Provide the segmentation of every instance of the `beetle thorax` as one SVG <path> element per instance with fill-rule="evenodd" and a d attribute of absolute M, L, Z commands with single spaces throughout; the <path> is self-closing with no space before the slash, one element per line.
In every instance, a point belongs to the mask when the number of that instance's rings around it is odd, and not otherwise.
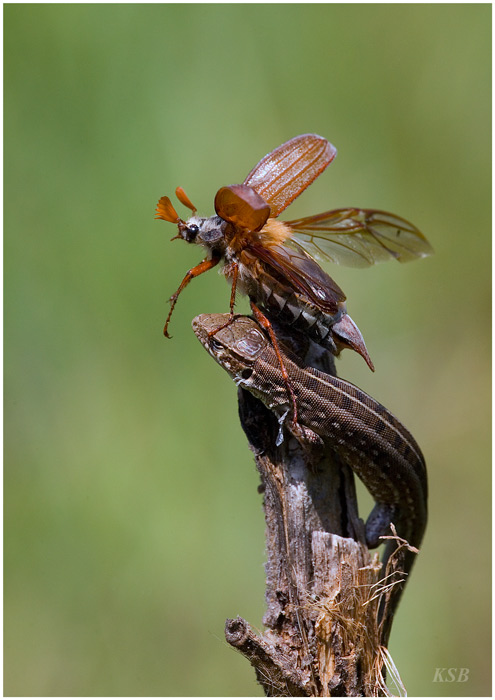
<path fill-rule="evenodd" d="M 225 232 L 228 224 L 218 216 L 206 217 L 191 216 L 186 222 L 179 223 L 179 236 L 188 242 L 204 246 L 209 251 L 214 250 L 220 254 L 224 254 L 226 246 Z"/>

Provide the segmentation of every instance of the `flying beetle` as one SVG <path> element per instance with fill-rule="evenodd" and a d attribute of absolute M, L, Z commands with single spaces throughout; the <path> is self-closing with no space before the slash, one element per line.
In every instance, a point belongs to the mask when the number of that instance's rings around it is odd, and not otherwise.
<path fill-rule="evenodd" d="M 177 199 L 193 213 L 187 220 L 180 219 L 168 196 L 161 197 L 156 208 L 156 218 L 176 224 L 179 232 L 175 237 L 204 247 L 206 255 L 202 262 L 187 272 L 179 287 L 170 299 L 171 305 L 163 333 L 168 337 L 168 326 L 179 295 L 191 280 L 221 263 L 223 273 L 231 284 L 230 312 L 233 319 L 236 294 L 238 290 L 248 296 L 254 316 L 269 333 L 280 361 L 284 377 L 288 383 L 275 335 L 267 316 L 305 333 L 318 344 L 338 355 L 343 348 L 351 348 L 361 355 L 373 371 L 373 366 L 360 331 L 347 313 L 344 293 L 331 277 L 320 267 L 317 261 L 340 263 L 351 266 L 368 266 L 390 258 L 404 263 L 433 253 L 429 243 L 414 225 L 395 215 L 383 211 L 350 207 L 337 209 L 292 221 L 282 222 L 277 219 L 284 209 L 312 183 L 335 158 L 337 150 L 328 140 L 315 134 L 304 134 L 293 138 L 266 155 L 249 173 L 242 184 L 224 186 L 217 191 L 214 202 L 216 215 L 207 218 L 196 216 L 196 209 L 180 186 L 176 190 Z"/>

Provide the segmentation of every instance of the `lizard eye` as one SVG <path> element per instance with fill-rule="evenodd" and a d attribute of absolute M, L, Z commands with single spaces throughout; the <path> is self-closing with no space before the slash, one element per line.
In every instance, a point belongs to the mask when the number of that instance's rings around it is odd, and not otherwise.
<path fill-rule="evenodd" d="M 250 368 L 246 368 L 242 370 L 241 375 L 242 379 L 246 380 L 250 378 L 253 372 L 254 371 Z"/>
<path fill-rule="evenodd" d="M 223 347 L 222 343 L 215 339 L 215 337 L 211 337 L 209 341 L 210 348 L 215 352 L 216 352 L 220 351 Z"/>

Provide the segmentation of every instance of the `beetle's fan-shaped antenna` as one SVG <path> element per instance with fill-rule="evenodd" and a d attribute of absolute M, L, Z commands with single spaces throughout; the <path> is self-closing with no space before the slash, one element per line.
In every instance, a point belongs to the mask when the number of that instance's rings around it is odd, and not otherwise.
<path fill-rule="evenodd" d="M 182 187 L 176 187 L 175 193 L 180 202 L 185 206 L 191 210 L 194 215 L 198 209 L 194 206 L 191 202 L 187 195 Z"/>
<path fill-rule="evenodd" d="M 179 223 L 181 220 L 172 204 L 170 200 L 167 196 L 162 196 L 159 201 L 156 208 L 156 214 L 155 219 L 161 219 L 173 223 Z"/>

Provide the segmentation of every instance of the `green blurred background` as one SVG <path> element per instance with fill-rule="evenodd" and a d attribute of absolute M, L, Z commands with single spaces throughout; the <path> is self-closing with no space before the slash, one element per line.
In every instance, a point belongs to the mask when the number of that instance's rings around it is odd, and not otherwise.
<path fill-rule="evenodd" d="M 338 146 L 338 159 L 287 212 L 288 219 L 346 205 L 390 210 L 414 222 L 430 239 L 436 256 L 406 266 L 390 263 L 365 270 L 333 269 L 332 274 L 348 295 L 348 308 L 365 337 L 377 370 L 373 376 L 360 358 L 347 351 L 338 365 L 339 373 L 379 399 L 405 422 L 425 451 L 431 486 L 429 529 L 392 635 L 391 652 L 410 695 L 490 695 L 490 358 L 490 158 L 491 150 L 490 5 L 5 5 L 5 694 L 10 695 L 261 695 L 249 664 L 226 645 L 223 636 L 224 619 L 239 614 L 260 628 L 264 605 L 264 524 L 254 465 L 236 416 L 235 387 L 199 346 L 189 326 L 194 314 L 228 311 L 229 288 L 213 271 L 191 284 L 178 303 L 168 342 L 161 335 L 169 295 L 201 256 L 199 248 L 169 241 L 175 227 L 153 219 L 157 199 L 182 184 L 201 213 L 211 214 L 214 195 L 219 186 L 240 181 L 263 155 L 291 137 L 304 132 L 319 132 Z M 468 668 L 467 683 L 433 683 L 436 667 Z"/>

